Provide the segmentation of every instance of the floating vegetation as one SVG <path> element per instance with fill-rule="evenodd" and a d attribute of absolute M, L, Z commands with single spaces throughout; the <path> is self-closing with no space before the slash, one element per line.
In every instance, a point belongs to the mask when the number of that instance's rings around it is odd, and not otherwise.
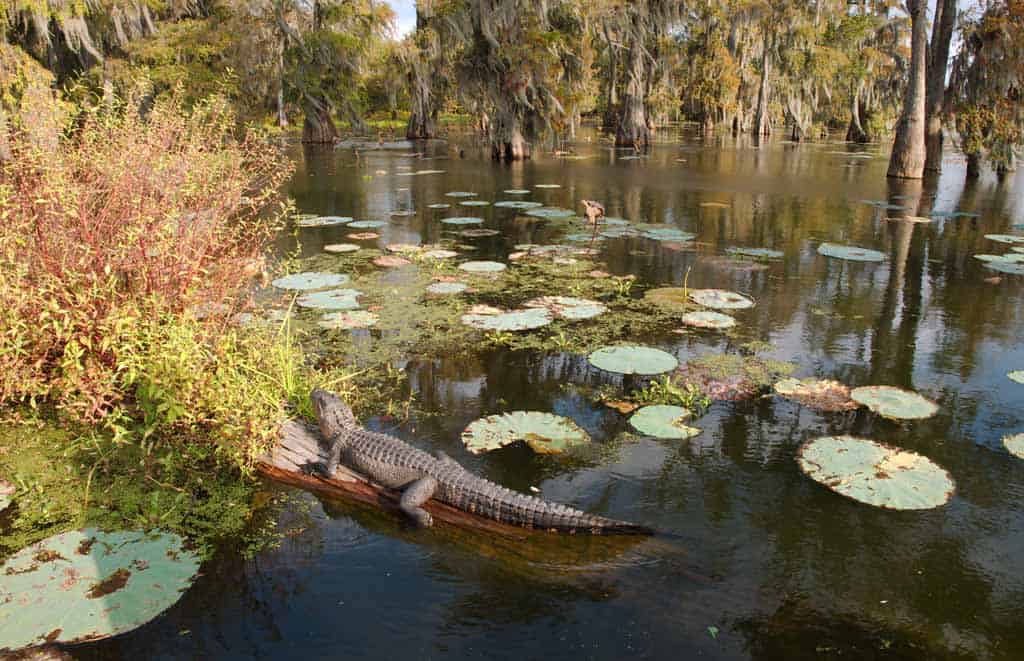
<path fill-rule="evenodd" d="M 718 289 L 694 289 L 689 291 L 689 296 L 692 301 L 702 306 L 714 309 L 747 309 L 752 307 L 756 304 L 753 299 L 740 293 Z"/>
<path fill-rule="evenodd" d="M 984 238 L 997 242 L 1009 244 L 1024 244 L 1024 235 L 993 234 L 987 234 Z"/>
<path fill-rule="evenodd" d="M 338 254 L 339 253 L 344 253 L 355 252 L 361 249 L 359 245 L 348 243 L 342 243 L 338 244 L 329 244 L 324 246 L 323 249 L 325 252 Z"/>
<path fill-rule="evenodd" d="M 421 253 L 421 257 L 428 259 L 433 259 L 438 260 L 445 259 L 449 259 L 457 257 L 459 253 L 455 251 L 446 249 L 431 249 Z"/>
<path fill-rule="evenodd" d="M 377 266 L 385 268 L 394 268 L 409 265 L 412 263 L 409 259 L 396 255 L 384 255 L 374 259 L 373 263 Z"/>
<path fill-rule="evenodd" d="M 726 330 L 736 326 L 736 320 L 732 317 L 722 313 L 711 311 L 695 311 L 684 314 L 681 319 L 682 323 L 687 326 L 704 329 L 717 330 Z"/>
<path fill-rule="evenodd" d="M 692 416 L 690 411 L 679 406 L 663 405 L 653 405 L 640 408 L 629 420 L 630 425 L 639 432 L 646 435 L 666 439 L 688 439 L 701 433 L 701 429 L 685 425 L 684 421 Z"/>
<path fill-rule="evenodd" d="M 161 531 L 135 531 L 109 532 L 88 528 L 55 535 L 23 549 L 7 559 L 0 574 L 0 649 L 13 650 L 29 646 L 58 643 L 76 643 L 100 639 L 130 631 L 148 622 L 177 602 L 199 570 L 199 557 L 184 548 L 183 540 L 175 534 Z"/>
<path fill-rule="evenodd" d="M 774 260 L 783 258 L 784 252 L 767 248 L 745 247 L 731 247 L 726 249 L 726 253 L 734 256 L 747 257 L 755 259 Z"/>
<path fill-rule="evenodd" d="M 544 218 L 566 218 L 576 216 L 575 212 L 567 209 L 552 207 L 542 207 L 528 210 L 525 213 L 530 216 Z"/>
<path fill-rule="evenodd" d="M 985 254 L 976 254 L 972 256 L 981 261 L 992 263 L 1002 262 L 1003 263 L 1024 263 L 1024 253 L 1015 253 L 1017 252 L 1003 255 Z"/>
<path fill-rule="evenodd" d="M 881 200 L 861 200 L 862 203 L 869 205 L 881 210 L 900 211 L 909 209 L 901 205 L 888 203 L 887 201 Z"/>
<path fill-rule="evenodd" d="M 465 325 L 482 330 L 515 332 L 535 329 L 551 324 L 553 319 L 549 311 L 544 308 L 535 308 L 519 310 L 505 311 L 498 309 L 484 309 L 476 308 L 461 317 L 461 322 Z"/>
<path fill-rule="evenodd" d="M 955 485 L 948 472 L 924 456 L 871 440 L 846 436 L 831 436 L 812 439 L 799 448 L 797 459 L 801 470 L 809 477 L 839 494 L 869 505 L 896 510 L 915 510 L 936 508 L 947 503 L 955 491 Z"/>
<path fill-rule="evenodd" d="M 360 307 L 358 299 L 363 293 L 354 289 L 334 289 L 304 295 L 295 300 L 298 307 L 326 310 L 353 310 Z"/>
<path fill-rule="evenodd" d="M 1003 443 L 1007 450 L 1013 455 L 1021 459 L 1024 459 L 1024 433 L 1017 433 L 1019 434 L 1010 435 L 1003 438 Z"/>
<path fill-rule="evenodd" d="M 851 398 L 881 416 L 892 419 L 923 419 L 933 416 L 938 410 L 938 406 L 933 402 L 914 392 L 890 386 L 867 386 L 853 389 L 850 394 Z"/>
<path fill-rule="evenodd" d="M 470 261 L 459 264 L 458 268 L 463 271 L 473 273 L 497 273 L 506 270 L 507 266 L 503 263 L 491 261 Z"/>
<path fill-rule="evenodd" d="M 489 201 L 481 200 L 468 200 L 458 203 L 462 206 L 488 206 L 491 204 Z"/>
<path fill-rule="evenodd" d="M 504 200 L 493 203 L 494 207 L 518 209 L 521 210 L 538 208 L 542 208 L 544 206 L 541 202 L 536 202 L 517 200 Z"/>
<path fill-rule="evenodd" d="M 591 353 L 588 357 L 589 364 L 606 371 L 622 374 L 652 375 L 668 372 L 678 367 L 678 361 L 673 355 L 661 350 L 649 347 L 637 345 L 606 346 Z"/>
<path fill-rule="evenodd" d="M 537 184 L 533 187 L 540 189 L 556 189 L 561 188 L 561 185 L 557 184 Z"/>
<path fill-rule="evenodd" d="M 477 229 L 470 229 L 459 232 L 459 236 L 470 238 L 478 238 L 495 236 L 500 234 L 499 230 L 479 228 Z"/>
<path fill-rule="evenodd" d="M 439 295 L 449 295 L 462 293 L 468 289 L 468 285 L 466 283 L 458 282 L 436 282 L 426 286 L 426 291 L 429 293 Z"/>
<path fill-rule="evenodd" d="M 365 220 L 348 223 L 348 227 L 358 229 L 375 229 L 383 227 L 387 225 L 387 221 L 371 220 Z"/>
<path fill-rule="evenodd" d="M 683 231 L 676 228 L 655 228 L 643 229 L 640 233 L 641 237 L 657 241 L 667 241 L 685 243 L 693 240 L 696 236 L 695 234 Z"/>
<path fill-rule="evenodd" d="M 543 308 L 548 310 L 554 317 L 569 320 L 576 320 L 589 319 L 600 315 L 606 312 L 607 308 L 600 302 L 588 299 L 564 296 L 543 296 L 526 302 L 524 306 L 528 308 Z"/>
<path fill-rule="evenodd" d="M 478 195 L 478 194 L 474 192 L 460 191 L 455 191 L 451 192 L 445 193 L 446 196 L 456 198 L 465 198 L 474 197 Z"/>
<path fill-rule="evenodd" d="M 906 222 L 920 224 L 925 224 L 933 222 L 930 217 L 916 216 L 907 216 L 897 217 L 887 217 L 886 220 L 890 222 Z"/>
<path fill-rule="evenodd" d="M 531 193 L 531 191 L 527 189 L 507 189 L 502 192 L 507 194 L 514 195 L 526 195 Z"/>
<path fill-rule="evenodd" d="M 1020 384 L 1024 384 L 1024 370 L 1015 370 L 1007 373 L 1007 377 L 1013 381 Z"/>
<path fill-rule="evenodd" d="M 612 239 L 632 237 L 641 235 L 640 231 L 630 227 L 611 227 L 613 228 L 602 231 L 599 236 Z"/>
<path fill-rule="evenodd" d="M 705 201 L 707 202 L 702 202 L 698 205 L 703 208 L 713 208 L 722 209 L 729 208 L 730 204 L 714 201 Z"/>
<path fill-rule="evenodd" d="M 334 330 L 335 329 L 356 329 L 367 328 L 376 325 L 379 321 L 379 317 L 374 313 L 367 311 L 358 310 L 354 311 L 329 313 L 322 316 L 318 324 L 321 328 Z"/>
<path fill-rule="evenodd" d="M 682 311 L 687 310 L 689 290 L 682 287 L 662 287 L 648 290 L 644 295 L 644 299 L 656 305 L 669 309 Z"/>
<path fill-rule="evenodd" d="M 796 366 L 790 363 L 751 356 L 742 356 L 730 354 L 710 354 L 691 360 L 679 370 L 678 374 L 685 383 L 694 385 L 712 400 L 719 401 L 739 401 L 751 398 L 770 387 L 781 377 L 790 375 Z"/>
<path fill-rule="evenodd" d="M 711 255 L 699 258 L 700 263 L 715 269 L 726 270 L 737 272 L 755 272 L 766 271 L 770 267 L 764 262 L 767 260 L 759 260 L 747 258 L 730 256 Z M 672 244 L 664 244 L 667 246 Z"/>
<path fill-rule="evenodd" d="M 416 215 L 416 211 L 412 209 L 405 210 L 394 210 L 388 213 L 392 217 L 410 217 Z"/>
<path fill-rule="evenodd" d="M 571 419 L 549 413 L 528 411 L 515 411 L 481 418 L 471 423 L 461 434 L 462 441 L 469 452 L 476 454 L 492 451 L 522 440 L 537 453 L 548 454 L 557 454 L 562 453 L 575 446 L 589 444 L 591 440 L 588 434 Z"/>
<path fill-rule="evenodd" d="M 861 406 L 850 397 L 850 388 L 836 381 L 811 378 L 800 379 L 788 378 L 777 382 L 774 386 L 774 390 L 778 395 L 814 409 L 831 412 L 852 410 Z"/>
<path fill-rule="evenodd" d="M 996 261 L 984 264 L 985 268 L 1013 275 L 1024 275 L 1024 263 L 1019 263 L 1003 261 Z"/>
<path fill-rule="evenodd" d="M 317 217 L 306 217 L 297 219 L 295 224 L 300 227 L 307 227 L 307 228 L 344 225 L 352 222 L 353 218 L 349 217 L 333 216 L 321 216 Z"/>
<path fill-rule="evenodd" d="M 483 218 L 475 217 L 449 217 L 441 220 L 442 224 L 455 225 L 457 226 L 462 225 L 483 224 L 484 220 Z"/>
<path fill-rule="evenodd" d="M 352 233 L 347 235 L 347 238 L 355 240 L 373 240 L 378 239 L 380 235 L 374 232 L 363 232 L 361 233 Z"/>
<path fill-rule="evenodd" d="M 828 243 L 822 243 L 818 248 L 818 253 L 824 256 L 853 261 L 870 262 L 878 262 L 883 261 L 887 258 L 884 253 L 874 250 L 852 246 L 846 246 L 838 244 Z"/>
<path fill-rule="evenodd" d="M 299 291 L 314 290 L 346 284 L 349 280 L 349 275 L 320 272 L 301 272 L 282 277 L 272 281 L 272 285 L 280 289 Z"/>
<path fill-rule="evenodd" d="M 399 243 L 392 243 L 385 246 L 386 251 L 402 254 L 418 253 L 422 250 L 422 246 L 413 244 Z"/>
<path fill-rule="evenodd" d="M 427 208 L 434 209 L 448 209 L 452 205 L 445 203 L 435 203 L 433 204 L 429 204 Z"/>

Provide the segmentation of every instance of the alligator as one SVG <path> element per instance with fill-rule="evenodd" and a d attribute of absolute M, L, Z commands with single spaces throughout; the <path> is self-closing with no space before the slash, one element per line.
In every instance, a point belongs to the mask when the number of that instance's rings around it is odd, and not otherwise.
<path fill-rule="evenodd" d="M 472 474 L 442 451 L 433 456 L 389 435 L 365 430 L 359 426 L 351 410 L 336 394 L 317 388 L 310 394 L 321 432 L 328 445 L 328 461 L 317 468 L 331 478 L 340 463 L 366 476 L 373 482 L 388 488 L 401 490 L 400 509 L 420 527 L 430 527 L 433 522 L 432 516 L 421 506 L 432 498 L 463 511 L 515 526 L 568 533 L 599 535 L 604 534 L 651 535 L 655 532 L 647 527 L 591 514 L 508 489 Z"/>

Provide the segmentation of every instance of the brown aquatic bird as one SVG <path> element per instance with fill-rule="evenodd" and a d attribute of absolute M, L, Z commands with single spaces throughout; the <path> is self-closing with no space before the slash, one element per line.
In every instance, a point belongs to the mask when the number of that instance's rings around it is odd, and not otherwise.
<path fill-rule="evenodd" d="M 605 216 L 605 209 L 601 203 L 594 201 L 586 200 L 582 200 L 582 203 L 585 208 L 585 214 L 590 224 L 596 225 L 598 220 Z"/>

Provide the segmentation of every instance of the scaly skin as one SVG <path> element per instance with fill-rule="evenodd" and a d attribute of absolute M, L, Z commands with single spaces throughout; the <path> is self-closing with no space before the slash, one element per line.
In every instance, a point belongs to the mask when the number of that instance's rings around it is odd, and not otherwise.
<path fill-rule="evenodd" d="M 359 427 L 350 409 L 333 393 L 317 389 L 311 395 L 322 434 L 330 444 L 329 460 L 324 472 L 331 477 L 339 463 L 361 473 L 380 485 L 402 491 L 400 508 L 421 526 L 432 526 L 432 517 L 420 506 L 432 497 L 458 509 L 511 525 L 564 532 L 596 534 L 652 534 L 652 529 L 594 515 L 513 491 L 474 475 L 443 453 L 434 457 L 392 436 L 367 431 Z"/>

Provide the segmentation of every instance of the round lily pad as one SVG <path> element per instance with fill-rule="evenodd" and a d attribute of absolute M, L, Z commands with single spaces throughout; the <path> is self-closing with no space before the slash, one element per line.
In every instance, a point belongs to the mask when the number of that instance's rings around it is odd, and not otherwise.
<path fill-rule="evenodd" d="M 470 238 L 478 238 L 495 236 L 501 234 L 498 230 L 482 228 L 476 228 L 472 229 L 469 229 L 459 232 L 459 236 Z"/>
<path fill-rule="evenodd" d="M 588 242 L 595 239 L 599 241 L 605 240 L 601 234 L 595 235 L 592 233 L 574 233 L 565 236 L 563 240 L 574 242 Z"/>
<path fill-rule="evenodd" d="M 544 308 L 551 312 L 555 317 L 571 320 L 589 319 L 600 315 L 607 311 L 606 307 L 597 301 L 580 298 L 564 296 L 543 296 L 526 302 L 524 307 L 533 308 Z"/>
<path fill-rule="evenodd" d="M 467 449 L 475 455 L 500 448 L 518 441 L 523 441 L 536 452 L 544 454 L 555 454 L 564 452 L 571 447 L 590 443 L 590 436 L 571 419 L 544 412 L 522 411 L 516 411 L 503 414 L 490 416 L 473 421 L 462 433 L 462 440 Z"/>
<path fill-rule="evenodd" d="M 349 243 L 342 243 L 338 244 L 328 244 L 323 247 L 323 251 L 330 253 L 343 253 L 354 252 L 360 250 L 360 246 Z"/>
<path fill-rule="evenodd" d="M 870 262 L 875 262 L 884 261 L 886 257 L 884 253 L 874 250 L 852 246 L 847 246 L 830 243 L 822 243 L 818 249 L 818 253 L 825 256 L 853 261 Z"/>
<path fill-rule="evenodd" d="M 444 249 L 435 249 L 431 250 L 428 250 L 420 254 L 422 257 L 428 259 L 448 259 L 456 257 L 460 254 L 455 251 Z"/>
<path fill-rule="evenodd" d="M 304 295 L 295 300 L 299 307 L 326 310 L 353 310 L 361 307 L 357 298 L 363 294 L 359 291 L 354 289 L 334 289 Z"/>
<path fill-rule="evenodd" d="M 302 272 L 278 278 L 272 282 L 273 286 L 281 289 L 301 291 L 321 289 L 346 284 L 349 280 L 349 276 L 344 274 L 317 272 Z"/>
<path fill-rule="evenodd" d="M 348 223 L 348 227 L 358 229 L 374 229 L 383 227 L 387 225 L 387 222 L 374 220 L 365 220 Z"/>
<path fill-rule="evenodd" d="M 1020 459 L 1024 459 L 1024 433 L 1020 433 L 1008 436 L 1003 438 L 1003 443 L 1009 452 Z"/>
<path fill-rule="evenodd" d="M 687 313 L 682 316 L 682 323 L 685 325 L 698 328 L 716 330 L 725 330 L 736 326 L 736 320 L 731 316 L 717 312 L 711 311 L 695 311 Z"/>
<path fill-rule="evenodd" d="M 347 235 L 348 238 L 355 240 L 373 240 L 379 238 L 380 235 L 378 233 L 370 232 L 363 232 L 359 233 L 352 233 Z"/>
<path fill-rule="evenodd" d="M 536 208 L 525 211 L 526 215 L 543 218 L 566 218 L 576 216 L 575 212 L 567 209 L 552 207 L 544 207 L 540 208 Z"/>
<path fill-rule="evenodd" d="M 465 291 L 468 287 L 467 283 L 455 282 L 438 282 L 430 284 L 426 287 L 426 291 L 433 294 L 444 295 L 457 294 Z"/>
<path fill-rule="evenodd" d="M 614 217 L 604 217 L 597 222 L 598 225 L 609 226 L 615 226 L 619 227 L 628 226 L 630 223 L 630 221 L 626 219 Z"/>
<path fill-rule="evenodd" d="M 556 189 L 561 188 L 561 185 L 557 184 L 537 184 L 533 187 L 540 189 Z"/>
<path fill-rule="evenodd" d="M 866 504 L 895 510 L 916 510 L 934 508 L 946 504 L 956 488 L 948 472 L 924 456 L 871 440 L 846 436 L 832 436 L 813 439 L 799 448 L 797 459 L 802 471 L 817 482 L 840 494 Z"/>
<path fill-rule="evenodd" d="M 549 325 L 553 320 L 549 311 L 543 308 L 523 309 L 525 310 L 499 311 L 480 311 L 483 313 L 475 313 L 471 312 L 462 316 L 461 320 L 463 324 L 482 330 L 493 331 L 505 331 L 509 332 L 529 330 Z"/>
<path fill-rule="evenodd" d="M 434 204 L 430 204 L 429 203 L 428 208 L 433 209 L 445 209 L 450 208 L 451 204 L 441 203 L 436 203 Z"/>
<path fill-rule="evenodd" d="M 781 251 L 766 248 L 746 247 L 731 247 L 726 249 L 726 254 L 757 259 L 781 259 L 785 254 Z"/>
<path fill-rule="evenodd" d="M 380 319 L 375 313 L 359 310 L 351 311 L 330 313 L 323 315 L 318 323 L 321 328 L 330 329 L 350 329 L 365 328 L 376 325 Z"/>
<path fill-rule="evenodd" d="M 491 261 L 470 261 L 462 263 L 458 267 L 460 270 L 472 273 L 496 273 L 506 270 L 507 266 L 503 263 Z"/>
<path fill-rule="evenodd" d="M 810 378 L 804 379 L 786 378 L 773 385 L 776 393 L 783 397 L 814 409 L 826 411 L 846 411 L 858 408 L 859 404 L 850 398 L 850 389 L 837 381 Z"/>
<path fill-rule="evenodd" d="M 178 601 L 184 591 L 189 587 L 199 568 L 199 557 L 184 548 L 182 539 L 173 533 L 129 531 L 107 533 L 88 528 L 62 533 L 25 548 L 7 559 L 0 574 L 0 649 L 11 650 L 48 643 L 75 643 L 105 638 L 132 630 L 148 622 Z"/>
<path fill-rule="evenodd" d="M 697 236 L 691 233 L 682 231 L 675 228 L 650 228 L 641 231 L 640 236 L 649 239 L 658 241 L 675 242 L 685 243 L 693 240 Z M 615 230 L 609 230 L 610 233 Z"/>
<path fill-rule="evenodd" d="M 662 405 L 654 405 L 641 408 L 629 419 L 630 425 L 640 433 L 658 438 L 673 439 L 688 439 L 701 433 L 700 429 L 685 425 L 683 421 L 690 418 L 692 414 L 689 410 L 678 406 Z"/>
<path fill-rule="evenodd" d="M 395 268 L 411 264 L 410 260 L 397 255 L 383 255 L 374 259 L 373 263 L 377 266 L 384 268 Z"/>
<path fill-rule="evenodd" d="M 1002 243 L 1011 244 L 1024 244 L 1024 235 L 993 234 L 987 234 L 984 238 Z"/>
<path fill-rule="evenodd" d="M 688 291 L 691 300 L 700 305 L 714 309 L 745 309 L 753 307 L 755 304 L 754 300 L 742 294 L 725 290 L 717 289 L 697 289 Z"/>
<path fill-rule="evenodd" d="M 453 191 L 445 194 L 446 196 L 456 198 L 465 198 L 474 197 L 478 194 L 474 192 L 460 191 Z"/>
<path fill-rule="evenodd" d="M 1024 370 L 1015 370 L 1007 373 L 1007 377 L 1019 384 L 1024 384 Z"/>
<path fill-rule="evenodd" d="M 464 225 L 481 224 L 485 221 L 483 218 L 475 217 L 449 217 L 441 220 L 442 223 L 452 225 Z"/>
<path fill-rule="evenodd" d="M 653 375 L 668 372 L 678 367 L 678 361 L 673 355 L 658 349 L 636 345 L 625 345 L 604 347 L 593 352 L 588 356 L 588 360 L 593 366 L 606 371 L 623 374 Z"/>
<path fill-rule="evenodd" d="M 505 189 L 504 193 L 512 195 L 528 195 L 531 191 L 527 189 Z"/>
<path fill-rule="evenodd" d="M 458 203 L 462 206 L 488 206 L 491 204 L 489 201 L 481 200 L 468 200 Z"/>
<path fill-rule="evenodd" d="M 318 216 L 320 217 L 304 218 L 298 219 L 295 224 L 300 227 L 320 227 L 342 225 L 348 224 L 354 220 L 350 217 L 332 216 Z"/>
<path fill-rule="evenodd" d="M 501 201 L 495 202 L 493 206 L 503 208 L 521 209 L 519 210 L 539 208 L 544 206 L 542 203 L 536 202 L 517 200 L 505 200 Z"/>
<path fill-rule="evenodd" d="M 851 398 L 876 413 L 884 417 L 894 419 L 923 419 L 933 416 L 938 410 L 938 405 L 916 393 L 891 386 L 868 386 L 853 389 L 850 394 Z"/>
<path fill-rule="evenodd" d="M 680 310 L 685 310 L 687 306 L 689 290 L 681 287 L 662 287 L 649 290 L 645 292 L 644 299 L 659 306 L 671 309 Z"/>
<path fill-rule="evenodd" d="M 1024 275 L 1024 263 L 1019 263 L 1003 261 L 995 261 L 983 264 L 986 268 L 1000 272 L 1015 275 Z"/>

